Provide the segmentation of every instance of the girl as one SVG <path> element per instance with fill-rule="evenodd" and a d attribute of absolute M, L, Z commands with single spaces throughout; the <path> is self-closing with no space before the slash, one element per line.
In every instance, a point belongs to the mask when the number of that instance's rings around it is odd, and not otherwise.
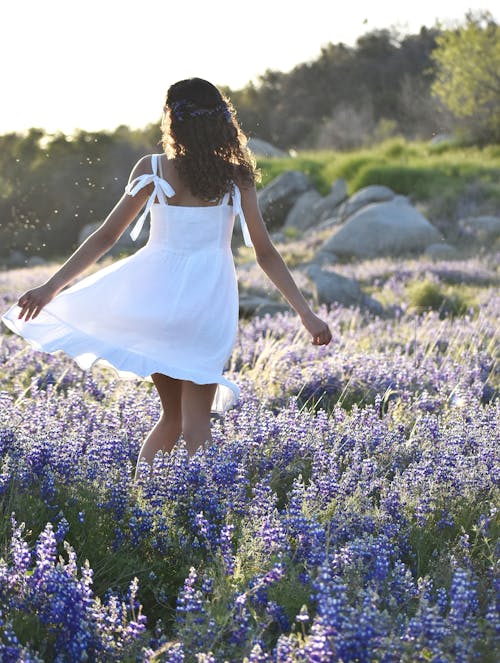
<path fill-rule="evenodd" d="M 140 159 L 132 170 L 125 193 L 102 224 L 45 283 L 24 293 L 2 318 L 5 324 L 38 349 L 48 352 L 64 350 L 85 370 L 97 362 L 113 368 L 121 379 L 151 379 L 157 388 L 162 406 L 162 414 L 142 445 L 136 467 L 144 460 L 151 464 L 158 449 L 168 453 L 182 434 L 190 456 L 201 444 L 211 440 L 210 412 L 226 410 L 238 398 L 238 387 L 221 374 L 234 345 L 238 321 L 238 292 L 230 244 L 235 214 L 239 217 L 246 245 L 254 246 L 257 262 L 295 310 L 316 345 L 328 344 L 332 338 L 328 326 L 312 312 L 270 239 L 258 207 L 255 185 L 256 170 L 231 104 L 214 85 L 197 77 L 175 83 L 168 90 L 162 123 L 163 154 L 148 155 Z M 112 247 L 145 204 L 145 210 L 130 233 L 135 240 L 149 211 L 151 216 L 149 239 L 143 248 L 65 289 L 66 285 Z"/>

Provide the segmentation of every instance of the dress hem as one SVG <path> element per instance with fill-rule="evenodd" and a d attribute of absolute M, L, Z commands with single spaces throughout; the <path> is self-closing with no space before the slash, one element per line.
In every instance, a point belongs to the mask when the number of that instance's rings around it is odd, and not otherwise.
<path fill-rule="evenodd" d="M 157 361 L 132 351 L 114 346 L 77 329 L 51 313 L 51 317 L 56 320 L 57 324 L 66 327 L 64 332 L 45 340 L 38 340 L 30 334 L 26 327 L 22 330 L 10 316 L 18 307 L 14 306 L 1 318 L 2 322 L 13 332 L 23 338 L 35 349 L 51 354 L 62 352 L 71 357 L 82 370 L 89 371 L 94 367 L 101 365 L 112 370 L 121 380 L 140 380 L 152 382 L 151 374 L 157 372 L 175 379 L 186 380 L 198 384 L 217 384 L 217 390 L 210 410 L 222 414 L 235 403 L 239 396 L 239 387 L 220 375 L 215 376 L 186 370 L 178 367 L 163 365 Z M 46 316 L 50 312 L 45 310 Z"/>

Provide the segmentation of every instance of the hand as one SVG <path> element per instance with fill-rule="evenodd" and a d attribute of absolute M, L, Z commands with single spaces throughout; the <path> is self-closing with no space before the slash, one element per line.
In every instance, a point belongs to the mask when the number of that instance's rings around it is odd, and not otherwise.
<path fill-rule="evenodd" d="M 56 293 L 53 288 L 46 284 L 44 284 L 36 288 L 27 291 L 19 297 L 17 304 L 21 309 L 18 319 L 25 317 L 26 322 L 37 317 L 43 307 L 53 299 Z"/>
<path fill-rule="evenodd" d="M 312 343 L 315 345 L 328 345 L 333 337 L 327 324 L 313 313 L 311 312 L 301 320 L 303 324 L 312 337 Z"/>

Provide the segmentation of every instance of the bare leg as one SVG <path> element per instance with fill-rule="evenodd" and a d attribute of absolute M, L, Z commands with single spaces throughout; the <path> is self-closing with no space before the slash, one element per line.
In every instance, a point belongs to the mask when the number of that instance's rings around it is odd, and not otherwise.
<path fill-rule="evenodd" d="M 140 463 L 145 460 L 152 466 L 154 457 L 158 451 L 170 452 L 181 435 L 181 425 L 182 421 L 181 414 L 182 381 L 174 379 L 159 373 L 153 373 L 152 378 L 159 394 L 163 410 L 161 416 L 144 441 L 138 457 L 135 474 L 136 479 Z"/>
<path fill-rule="evenodd" d="M 212 440 L 210 422 L 211 407 L 217 386 L 216 384 L 199 385 L 185 380 L 182 385 L 182 431 L 188 453 L 191 457 L 196 452 L 197 448 L 203 444 Z"/>

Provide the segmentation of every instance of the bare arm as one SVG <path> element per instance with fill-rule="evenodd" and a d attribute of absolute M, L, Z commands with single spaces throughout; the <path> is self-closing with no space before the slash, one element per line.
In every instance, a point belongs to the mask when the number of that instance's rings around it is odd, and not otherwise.
<path fill-rule="evenodd" d="M 26 292 L 19 298 L 18 304 L 21 308 L 19 318 L 26 316 L 26 321 L 36 317 L 44 306 L 56 296 L 66 285 L 80 274 L 113 246 L 143 206 L 148 195 L 148 187 L 144 187 L 134 197 L 124 194 L 98 229 L 89 236 L 57 271 L 42 285 Z M 142 174 L 148 172 L 149 157 L 144 157 L 136 164 L 131 173 L 129 181 Z"/>
<path fill-rule="evenodd" d="M 329 343 L 331 339 L 331 333 L 326 323 L 318 317 L 314 313 L 298 288 L 291 274 L 279 253 L 273 245 L 259 209 L 255 187 L 241 187 L 242 205 L 255 252 L 257 262 L 299 316 L 303 324 L 311 335 L 314 344 L 320 345 Z"/>

